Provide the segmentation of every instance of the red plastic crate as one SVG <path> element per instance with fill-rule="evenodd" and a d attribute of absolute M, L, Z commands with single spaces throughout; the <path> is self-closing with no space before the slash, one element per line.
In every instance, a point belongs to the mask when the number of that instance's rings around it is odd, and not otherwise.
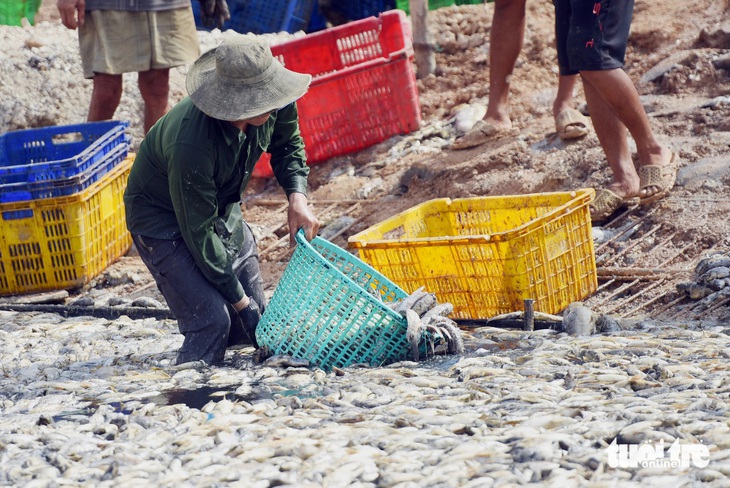
<path fill-rule="evenodd" d="M 320 162 L 336 156 L 351 153 L 381 142 L 395 135 L 413 132 L 420 127 L 421 115 L 413 62 L 412 37 L 409 20 L 403 11 L 391 10 L 379 15 L 307 35 L 272 47 L 273 54 L 288 68 L 294 71 L 311 74 L 314 78 L 308 91 L 298 102 L 301 134 L 305 142 L 308 164 Z M 263 156 L 253 172 L 253 176 L 264 177 L 273 175 L 267 154 Z"/>

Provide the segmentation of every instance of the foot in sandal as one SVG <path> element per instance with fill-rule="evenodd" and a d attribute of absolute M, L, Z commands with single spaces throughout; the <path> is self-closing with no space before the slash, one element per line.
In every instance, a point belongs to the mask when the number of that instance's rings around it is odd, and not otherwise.
<path fill-rule="evenodd" d="M 606 220 L 616 212 L 635 205 L 639 203 L 638 197 L 622 197 L 610 189 L 606 188 L 598 190 L 595 200 L 590 203 L 589 207 L 591 215 L 591 221 L 598 222 Z"/>
<path fill-rule="evenodd" d="M 679 157 L 677 153 L 673 151 L 669 163 L 662 165 L 644 165 L 639 167 L 637 171 L 640 179 L 640 204 L 643 205 L 649 204 L 661 199 L 668 195 L 674 186 L 679 165 Z"/>
<path fill-rule="evenodd" d="M 559 113 L 555 120 L 557 133 L 561 140 L 570 140 L 583 137 L 589 133 L 588 120 L 582 113 L 575 109 L 566 109 Z"/>
<path fill-rule="evenodd" d="M 451 146 L 452 149 L 465 149 L 479 146 L 488 140 L 501 134 L 515 132 L 511 125 L 501 125 L 495 122 L 484 119 L 477 122 L 469 131 L 462 136 L 457 138 Z"/>

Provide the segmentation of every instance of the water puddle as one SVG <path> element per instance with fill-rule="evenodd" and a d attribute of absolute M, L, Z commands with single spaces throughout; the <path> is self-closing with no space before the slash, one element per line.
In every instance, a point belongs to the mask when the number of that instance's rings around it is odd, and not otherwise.
<path fill-rule="evenodd" d="M 530 146 L 530 150 L 533 152 L 545 152 L 549 151 L 553 149 L 561 149 L 566 147 L 566 142 L 561 140 L 556 134 L 554 137 L 547 137 L 535 143 Z"/>
<path fill-rule="evenodd" d="M 101 404 L 93 400 L 87 400 L 91 402 L 89 406 L 75 410 L 65 411 L 51 417 L 53 422 L 66 421 L 85 421 L 96 412 Z M 112 402 L 107 405 L 112 406 L 115 412 L 127 415 L 133 413 L 134 409 L 129 407 L 125 402 Z"/>
<path fill-rule="evenodd" d="M 262 395 L 254 389 L 249 394 L 243 395 L 237 394 L 236 391 L 240 385 L 230 385 L 221 387 L 204 386 L 194 389 L 178 389 L 168 390 L 147 400 L 161 406 L 180 404 L 184 404 L 190 408 L 201 409 L 207 404 L 211 402 L 218 402 L 224 399 L 232 401 L 245 401 L 250 402 L 267 398 L 273 395 Z"/>

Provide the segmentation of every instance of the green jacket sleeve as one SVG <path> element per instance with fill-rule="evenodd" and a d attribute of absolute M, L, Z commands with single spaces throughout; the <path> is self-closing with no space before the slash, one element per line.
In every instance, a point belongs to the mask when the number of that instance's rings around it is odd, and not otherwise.
<path fill-rule="evenodd" d="M 168 174 L 169 190 L 174 209 L 182 236 L 197 264 L 205 276 L 229 303 L 234 303 L 243 298 L 244 292 L 241 284 L 233 271 L 233 261 L 243 241 L 243 221 L 239 203 L 230 204 L 221 214 L 218 204 L 216 186 L 214 180 L 214 163 L 211 156 L 195 146 L 186 144 L 178 144 L 170 148 Z"/>
<path fill-rule="evenodd" d="M 306 156 L 304 150 L 304 142 L 300 133 L 297 107 L 295 101 L 277 112 L 276 119 L 268 150 L 271 155 L 271 161 L 272 169 L 277 180 L 284 190 L 287 196 L 295 192 L 307 194 L 307 177 L 309 173 L 309 168 L 306 163 Z"/>

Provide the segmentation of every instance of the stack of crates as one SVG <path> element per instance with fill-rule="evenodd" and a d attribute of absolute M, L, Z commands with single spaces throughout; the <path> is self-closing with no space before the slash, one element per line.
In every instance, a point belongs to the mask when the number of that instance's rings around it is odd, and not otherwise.
<path fill-rule="evenodd" d="M 126 229 L 123 195 L 134 156 L 129 152 L 130 139 L 126 132 L 128 122 L 107 121 L 13 131 L 0 135 L 0 296 L 81 287 L 129 250 L 132 238 Z"/>
<path fill-rule="evenodd" d="M 308 164 L 315 163 L 360 150 L 381 142 L 395 135 L 410 133 L 420 128 L 421 116 L 413 59 L 412 37 L 410 23 L 403 11 L 391 10 L 379 15 L 331 28 L 272 46 L 272 52 L 289 70 L 311 74 L 313 79 L 307 93 L 297 101 L 301 133 L 305 143 Z M 267 153 L 254 168 L 253 177 L 267 177 L 273 175 Z"/>

